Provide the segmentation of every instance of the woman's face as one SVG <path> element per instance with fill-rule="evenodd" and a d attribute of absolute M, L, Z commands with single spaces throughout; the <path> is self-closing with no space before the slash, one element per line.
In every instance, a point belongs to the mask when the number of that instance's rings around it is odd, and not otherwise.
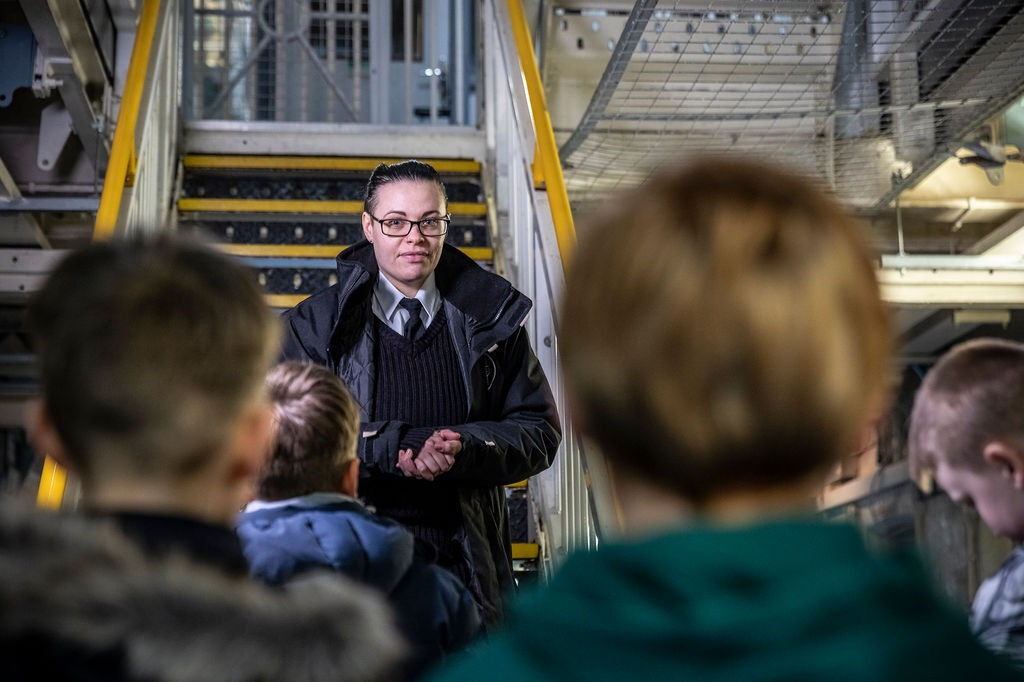
<path fill-rule="evenodd" d="M 366 211 L 361 215 L 364 234 L 372 244 L 379 269 L 403 295 L 412 297 L 435 268 L 441 253 L 444 236 L 424 236 L 416 225 L 403 237 L 388 236 L 383 233 L 378 219 L 398 218 L 416 221 L 431 217 L 444 217 L 446 209 L 445 202 L 437 185 L 431 181 L 394 181 L 378 188 L 372 217 Z"/>

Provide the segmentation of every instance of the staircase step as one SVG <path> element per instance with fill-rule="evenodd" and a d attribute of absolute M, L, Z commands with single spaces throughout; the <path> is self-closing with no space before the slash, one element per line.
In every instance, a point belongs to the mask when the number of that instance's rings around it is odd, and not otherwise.
<path fill-rule="evenodd" d="M 257 267 L 289 268 L 313 268 L 334 269 L 335 259 L 339 252 L 349 247 L 342 245 L 245 244 L 229 244 L 221 243 L 214 246 L 226 253 L 241 257 Z M 474 260 L 488 262 L 493 260 L 493 249 L 489 247 L 458 247 L 461 251 Z"/>
<path fill-rule="evenodd" d="M 285 156 L 209 155 L 185 155 L 183 165 L 187 169 L 253 169 L 298 170 L 355 171 L 371 171 L 381 163 L 397 163 L 406 159 L 357 158 Z M 469 160 L 433 159 L 420 159 L 430 165 L 441 174 L 462 174 L 479 175 L 481 167 L 480 162 Z"/>
<path fill-rule="evenodd" d="M 512 556 L 513 560 L 537 559 L 539 556 L 540 545 L 536 543 L 512 543 Z"/>
<path fill-rule="evenodd" d="M 182 230 L 190 230 L 207 235 L 215 242 L 243 244 L 331 245 L 339 251 L 346 245 L 354 243 L 363 239 L 362 227 L 357 217 L 325 220 L 325 216 L 282 215 L 254 216 L 251 220 L 237 214 L 189 214 L 179 216 L 179 225 Z M 485 247 L 489 245 L 487 223 L 480 218 L 457 216 L 452 220 L 445 242 L 460 247 Z"/>
<path fill-rule="evenodd" d="M 261 213 L 347 214 L 361 214 L 363 206 L 361 201 L 310 200 L 300 199 L 265 199 L 181 198 L 178 202 L 178 208 L 180 212 Z M 450 202 L 447 207 L 452 215 L 475 216 L 484 216 L 488 213 L 486 204 L 472 202 Z"/>
<path fill-rule="evenodd" d="M 292 308 L 308 298 L 311 294 L 264 294 L 264 299 L 269 307 L 283 310 Z"/>

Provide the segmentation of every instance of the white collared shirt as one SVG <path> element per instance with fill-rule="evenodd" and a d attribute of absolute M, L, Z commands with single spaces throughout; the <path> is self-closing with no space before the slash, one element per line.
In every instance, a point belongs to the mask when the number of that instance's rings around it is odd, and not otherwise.
<path fill-rule="evenodd" d="M 405 309 L 399 306 L 399 302 L 405 297 L 387 278 L 383 273 L 379 273 L 377 282 L 375 286 L 372 304 L 373 313 L 393 330 L 402 335 L 410 314 Z M 431 273 L 422 286 L 416 293 L 415 297 L 422 305 L 421 319 L 424 329 L 428 328 L 439 310 L 441 305 L 441 298 L 436 285 L 434 273 Z"/>

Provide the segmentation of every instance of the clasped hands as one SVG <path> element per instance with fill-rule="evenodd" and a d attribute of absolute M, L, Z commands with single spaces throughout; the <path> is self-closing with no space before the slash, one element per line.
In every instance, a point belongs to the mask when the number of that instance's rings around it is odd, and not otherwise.
<path fill-rule="evenodd" d="M 449 429 L 441 429 L 433 433 L 424 443 L 419 453 L 415 454 L 412 449 L 404 449 L 399 452 L 397 465 L 406 477 L 412 477 L 430 481 L 447 471 L 453 466 L 456 456 L 462 450 L 461 435 Z"/>

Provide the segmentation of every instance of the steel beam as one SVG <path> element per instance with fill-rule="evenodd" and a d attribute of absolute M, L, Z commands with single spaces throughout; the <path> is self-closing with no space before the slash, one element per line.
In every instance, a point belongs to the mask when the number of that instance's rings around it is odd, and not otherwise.
<path fill-rule="evenodd" d="M 883 300 L 891 304 L 903 306 L 923 306 L 936 308 L 985 307 L 1024 308 L 1024 269 L 995 269 L 991 270 L 963 269 L 904 269 L 884 266 L 877 274 Z"/>
<path fill-rule="evenodd" d="M 6 202 L 0 201 L 0 213 L 23 212 L 97 212 L 100 200 L 96 197 L 46 197 L 44 198 L 24 198 Z"/>
<path fill-rule="evenodd" d="M 37 89 L 44 94 L 52 87 L 57 89 L 71 118 L 74 129 L 94 167 L 99 170 L 105 167 L 107 150 L 106 141 L 102 133 L 102 100 L 105 88 L 110 82 L 110 76 L 93 42 L 89 22 L 77 0 L 21 0 L 20 4 L 39 45 L 37 59 L 40 82 Z"/>
<path fill-rule="evenodd" d="M 38 290 L 46 280 L 49 273 L 57 263 L 70 252 L 64 250 L 0 249 L 0 300 L 12 300 L 21 301 L 28 295 Z"/>

